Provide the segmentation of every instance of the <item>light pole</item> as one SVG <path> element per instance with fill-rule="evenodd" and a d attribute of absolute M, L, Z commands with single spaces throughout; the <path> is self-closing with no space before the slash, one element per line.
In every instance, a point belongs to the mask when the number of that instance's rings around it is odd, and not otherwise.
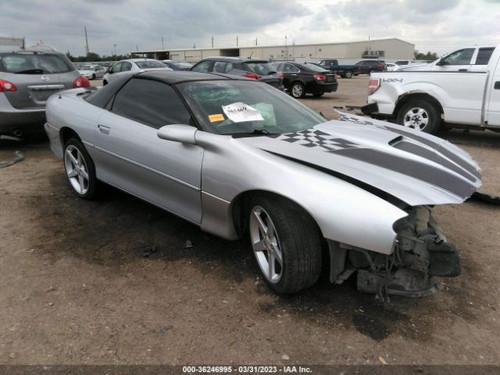
<path fill-rule="evenodd" d="M 116 48 L 117 44 L 113 44 L 114 48 L 114 55 L 116 61 Z"/>

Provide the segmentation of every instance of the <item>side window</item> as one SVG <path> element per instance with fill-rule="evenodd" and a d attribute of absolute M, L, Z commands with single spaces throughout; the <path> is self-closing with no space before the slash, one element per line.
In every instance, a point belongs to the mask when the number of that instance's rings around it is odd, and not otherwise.
<path fill-rule="evenodd" d="M 445 65 L 469 65 L 474 52 L 474 48 L 466 48 L 468 49 L 459 50 L 454 52 L 443 59 L 444 66 Z"/>
<path fill-rule="evenodd" d="M 122 66 L 123 63 L 120 62 L 115 64 L 112 66 L 112 70 L 114 74 L 115 73 L 121 72 Z"/>
<path fill-rule="evenodd" d="M 164 125 L 175 124 L 190 124 L 191 117 L 177 93 L 172 87 L 164 83 L 152 80 L 135 78 L 131 80 L 116 94 L 111 111 L 115 113 L 158 129 Z"/>
<path fill-rule="evenodd" d="M 211 61 L 204 61 L 194 66 L 195 67 L 191 70 L 198 72 L 208 72 L 210 67 Z"/>
<path fill-rule="evenodd" d="M 232 63 L 228 62 L 225 67 L 224 73 L 227 73 L 234 69 L 234 67 Z"/>
<path fill-rule="evenodd" d="M 123 62 L 122 65 L 121 72 L 123 72 L 130 71 L 132 68 L 132 64 L 128 62 Z"/>
<path fill-rule="evenodd" d="M 223 73 L 225 72 L 226 62 L 218 61 L 217 60 L 214 64 L 213 71 L 219 73 Z"/>
<path fill-rule="evenodd" d="M 494 48 L 493 47 L 490 47 L 486 48 L 480 48 L 476 59 L 475 65 L 487 65 L 494 50 Z"/>
<path fill-rule="evenodd" d="M 296 73 L 300 72 L 300 69 L 299 69 L 293 65 L 289 64 L 285 64 L 284 71 L 284 72 L 291 73 Z"/>

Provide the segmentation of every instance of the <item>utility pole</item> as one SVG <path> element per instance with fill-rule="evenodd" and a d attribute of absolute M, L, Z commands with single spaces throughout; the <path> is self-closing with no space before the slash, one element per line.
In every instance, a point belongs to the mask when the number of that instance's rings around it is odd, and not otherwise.
<path fill-rule="evenodd" d="M 238 36 L 236 36 L 236 45 L 238 48 Z"/>
<path fill-rule="evenodd" d="M 89 53 L 89 46 L 86 27 L 85 25 L 84 27 L 85 43 L 86 41 L 85 47 L 86 55 L 90 54 Z"/>
<path fill-rule="evenodd" d="M 165 38 L 161 37 L 162 46 L 162 50 L 164 50 L 164 39 Z"/>
<path fill-rule="evenodd" d="M 212 36 L 211 39 L 211 46 L 213 49 L 214 45 L 214 36 Z"/>
<path fill-rule="evenodd" d="M 257 37 L 255 40 L 255 46 L 257 46 Z"/>

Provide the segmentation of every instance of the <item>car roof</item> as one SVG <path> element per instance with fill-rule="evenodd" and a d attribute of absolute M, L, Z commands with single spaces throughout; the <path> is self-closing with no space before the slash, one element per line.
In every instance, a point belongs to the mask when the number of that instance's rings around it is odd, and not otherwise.
<path fill-rule="evenodd" d="M 223 61 L 232 62 L 236 61 L 243 62 L 254 62 L 258 63 L 265 62 L 270 62 L 264 59 L 253 59 L 245 57 L 241 57 L 221 56 L 211 56 L 205 58 L 199 61 Z"/>
<path fill-rule="evenodd" d="M 142 77 L 159 81 L 164 82 L 168 84 L 175 84 L 183 82 L 203 81 L 218 80 L 248 80 L 246 79 L 240 79 L 236 76 L 214 73 L 205 73 L 189 71 L 178 71 L 156 70 L 147 70 L 149 71 L 140 72 L 133 75 L 133 76 L 138 77 Z"/>
<path fill-rule="evenodd" d="M 162 62 L 159 60 L 147 58 L 133 58 L 131 59 L 124 59 L 117 62 L 133 62 L 150 61 L 155 61 Z"/>

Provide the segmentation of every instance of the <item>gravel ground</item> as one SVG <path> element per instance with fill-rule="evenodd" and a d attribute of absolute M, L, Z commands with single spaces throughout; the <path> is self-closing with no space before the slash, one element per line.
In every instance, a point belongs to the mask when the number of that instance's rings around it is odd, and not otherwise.
<path fill-rule="evenodd" d="M 386 305 L 373 296 L 359 293 L 351 280 L 337 287 L 323 280 L 312 288 L 293 296 L 278 296 L 271 293 L 260 279 L 247 241 L 229 242 L 201 232 L 199 228 L 143 202 L 115 190 L 99 201 L 85 201 L 77 198 L 66 183 L 62 163 L 53 156 L 44 136 L 20 143 L 0 142 L 0 160 L 13 159 L 15 150 L 23 151 L 25 160 L 0 170 L 1 215 L 0 225 L 0 365 L 106 364 L 219 364 L 334 365 L 369 364 L 500 365 L 500 254 L 500 217 L 498 207 L 471 201 L 461 205 L 436 207 L 435 216 L 451 240 L 461 251 L 462 273 L 458 278 L 446 279 L 438 293 L 423 299 L 394 298 Z M 451 131 L 443 135 L 469 152 L 481 164 L 484 180 L 483 192 L 500 195 L 500 133 Z M 301 101 L 331 119 L 337 115 L 333 107 L 365 104 L 367 92 L 367 77 L 340 80 L 339 92 Z"/>

